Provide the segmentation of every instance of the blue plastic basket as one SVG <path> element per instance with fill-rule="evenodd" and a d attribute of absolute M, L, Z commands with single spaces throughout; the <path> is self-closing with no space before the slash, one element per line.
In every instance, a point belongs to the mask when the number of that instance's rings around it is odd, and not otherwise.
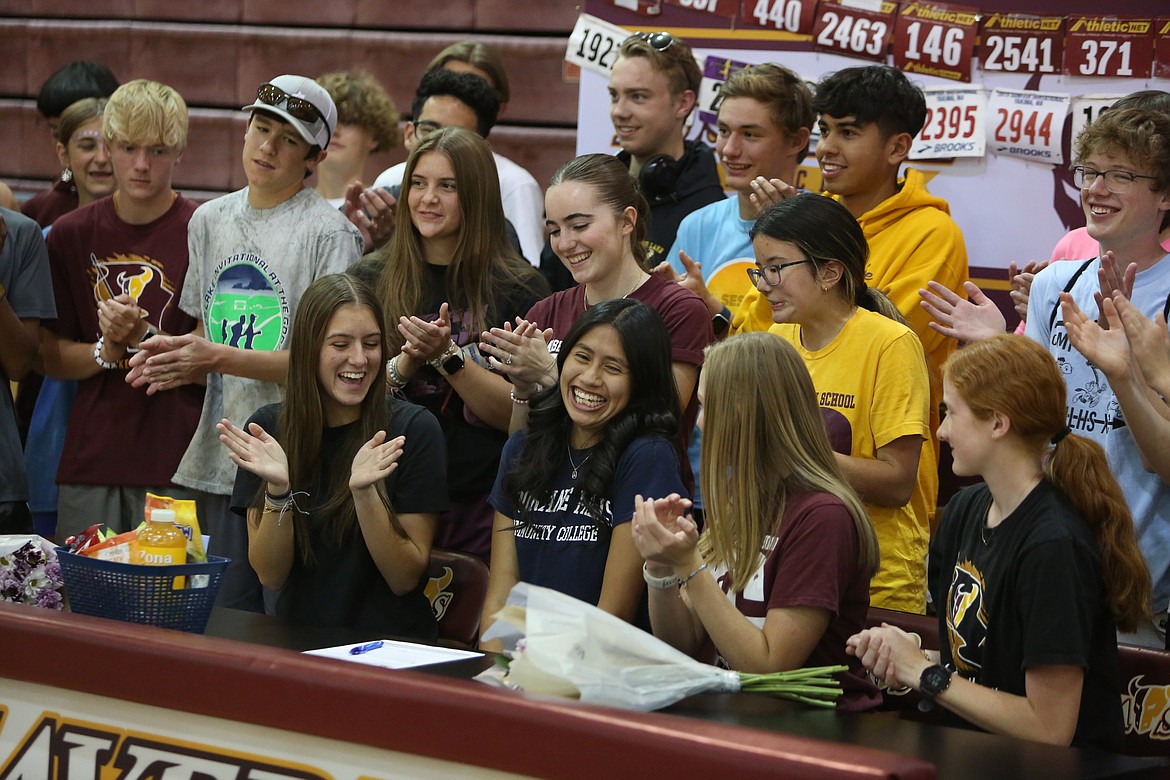
<path fill-rule="evenodd" d="M 198 633 L 205 631 L 225 571 L 231 559 L 208 556 L 208 562 L 168 566 L 150 566 L 109 561 L 72 553 L 62 546 L 57 550 L 70 610 L 77 613 Z M 177 581 L 187 587 L 175 587 Z"/>

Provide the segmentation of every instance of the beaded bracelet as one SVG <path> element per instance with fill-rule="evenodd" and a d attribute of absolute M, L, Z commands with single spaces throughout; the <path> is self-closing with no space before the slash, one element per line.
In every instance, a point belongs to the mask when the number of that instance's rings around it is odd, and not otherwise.
<path fill-rule="evenodd" d="M 295 499 L 296 495 L 303 495 L 308 496 L 309 494 L 304 492 L 294 493 L 290 490 L 279 496 L 271 496 L 265 489 L 264 502 L 264 512 L 278 512 L 277 525 L 279 527 L 283 524 L 283 520 L 285 513 L 292 509 L 297 512 L 303 512 L 297 504 Z"/>
<path fill-rule="evenodd" d="M 389 383 L 396 388 L 400 389 L 404 387 L 408 384 L 408 380 L 404 376 L 398 369 L 398 361 L 400 356 L 398 354 L 386 362 L 386 366 Z"/>
<path fill-rule="evenodd" d="M 109 370 L 114 369 L 118 367 L 118 361 L 107 361 L 102 358 L 101 354 L 105 343 L 102 335 L 94 345 L 93 356 L 95 361 L 102 369 Z"/>
<path fill-rule="evenodd" d="M 509 393 L 512 403 L 523 406 L 527 406 L 531 399 L 517 397 L 514 392 L 514 390 L 510 390 L 510 393 Z"/>
<path fill-rule="evenodd" d="M 679 580 L 679 586 L 680 588 L 686 585 L 689 581 L 708 568 L 708 563 L 703 563 L 702 565 L 693 571 L 686 577 Z"/>

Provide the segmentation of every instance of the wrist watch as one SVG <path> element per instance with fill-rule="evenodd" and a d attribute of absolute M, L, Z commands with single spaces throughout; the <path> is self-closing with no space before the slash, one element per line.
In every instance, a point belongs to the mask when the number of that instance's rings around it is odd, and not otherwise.
<path fill-rule="evenodd" d="M 933 707 L 938 696 L 942 694 L 949 687 L 954 669 L 948 666 L 934 664 L 924 669 L 920 676 L 919 685 L 920 700 L 918 707 L 921 712 L 927 712 Z"/>
<path fill-rule="evenodd" d="M 733 317 L 732 313 L 727 306 L 724 306 L 721 311 L 713 315 L 711 319 L 713 332 L 718 336 L 722 335 L 728 331 Z"/>
<path fill-rule="evenodd" d="M 434 359 L 427 363 L 443 376 L 450 376 L 458 372 L 464 368 L 465 362 L 462 352 L 458 346 L 452 340 L 446 351 Z"/>

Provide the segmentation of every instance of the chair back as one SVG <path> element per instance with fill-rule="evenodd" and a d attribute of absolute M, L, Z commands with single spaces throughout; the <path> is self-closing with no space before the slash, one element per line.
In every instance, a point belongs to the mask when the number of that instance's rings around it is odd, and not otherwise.
<path fill-rule="evenodd" d="M 471 648 L 477 644 L 478 632 L 482 611 L 486 596 L 488 579 L 488 567 L 482 560 L 469 554 L 445 549 L 432 548 L 427 570 L 428 580 L 424 590 L 436 619 L 440 638 Z"/>

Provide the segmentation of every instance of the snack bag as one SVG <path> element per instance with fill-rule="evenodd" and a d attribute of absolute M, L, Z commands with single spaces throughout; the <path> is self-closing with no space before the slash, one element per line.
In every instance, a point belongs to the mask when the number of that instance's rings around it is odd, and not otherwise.
<path fill-rule="evenodd" d="M 124 533 L 109 537 L 99 543 L 90 545 L 80 550 L 80 554 L 104 560 L 127 563 L 133 562 L 132 555 L 132 548 L 137 539 L 138 528 Z"/>
<path fill-rule="evenodd" d="M 174 499 L 164 496 L 158 496 L 148 492 L 146 496 L 145 511 L 145 517 L 149 521 L 151 513 L 154 509 L 170 509 L 176 513 L 175 525 L 188 539 L 187 553 L 190 562 L 203 563 L 207 561 L 207 556 L 203 544 L 203 539 L 197 517 L 195 500 Z"/>
<path fill-rule="evenodd" d="M 79 553 L 91 546 L 98 544 L 113 535 L 108 529 L 103 529 L 102 524 L 98 523 L 86 528 L 80 533 L 75 536 L 68 537 L 65 541 L 65 545 L 72 553 Z"/>

